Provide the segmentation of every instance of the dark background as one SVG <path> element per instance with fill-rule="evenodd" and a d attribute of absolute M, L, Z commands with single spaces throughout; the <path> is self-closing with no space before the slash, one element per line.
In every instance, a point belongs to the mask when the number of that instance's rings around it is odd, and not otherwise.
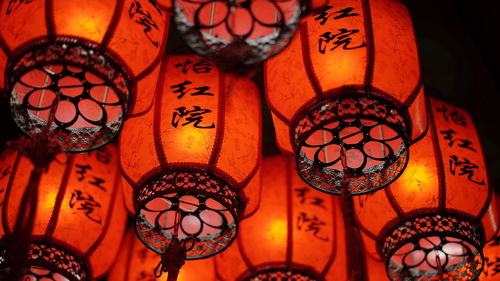
<path fill-rule="evenodd" d="M 426 93 L 450 103 L 467 109 L 473 117 L 478 128 L 487 160 L 490 184 L 500 193 L 500 161 L 500 135 L 497 131 L 500 110 L 499 94 L 500 84 L 500 49 L 498 44 L 500 35 L 500 11 L 495 0 L 452 1 L 448 0 L 405 0 L 413 19 L 420 51 L 424 82 Z M 0 99 L 0 114 L 1 126 L 0 147 L 4 146 L 5 140 L 17 138 L 21 133 L 10 117 L 10 111 L 7 98 L 3 94 Z M 264 104 L 264 144 L 264 154 L 271 154 L 278 153 L 274 140 L 274 135 L 271 118 L 266 106 Z M 168 47 L 168 51 L 189 49 L 182 43 L 172 23 Z M 262 86 L 262 73 L 258 67 L 254 79 Z"/>

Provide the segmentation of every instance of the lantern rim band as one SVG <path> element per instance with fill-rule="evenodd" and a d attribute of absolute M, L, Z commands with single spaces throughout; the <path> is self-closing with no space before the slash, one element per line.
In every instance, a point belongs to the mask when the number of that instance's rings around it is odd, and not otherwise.
<path fill-rule="evenodd" d="M 413 269 L 405 264 L 405 258 L 401 259 L 404 265 L 399 265 L 393 262 L 393 257 L 405 246 L 414 245 L 404 256 L 405 257 L 415 251 L 420 251 L 419 247 L 422 240 L 431 241 L 430 239 L 439 239 L 439 245 L 430 242 L 434 247 L 429 252 L 438 250 L 444 254 L 446 263 L 450 254 L 442 250 L 446 243 L 457 244 L 465 243 L 464 247 L 471 245 L 471 248 L 467 248 L 471 253 L 467 255 L 463 254 L 463 262 L 443 268 L 444 274 L 450 273 L 451 274 L 463 267 L 467 268 L 462 271 L 470 272 L 471 276 L 467 276 L 468 280 L 474 280 L 481 273 L 484 261 L 482 250 L 482 245 L 484 245 L 484 232 L 481 226 L 466 217 L 459 214 L 450 214 L 445 212 L 440 214 L 424 214 L 416 215 L 411 218 L 399 223 L 398 225 L 390 230 L 385 232 L 383 244 L 379 249 L 385 261 L 387 275 L 390 280 L 405 280 L 403 275 L 411 271 L 416 271 L 419 276 L 412 276 L 413 280 L 439 280 L 438 270 L 421 270 Z M 420 263 L 427 262 L 429 257 L 426 255 Z M 437 279 L 429 279 L 429 276 L 436 276 Z"/>
<path fill-rule="evenodd" d="M 55 85 L 44 85 L 42 89 L 37 86 L 26 86 L 33 89 L 26 93 L 21 102 L 15 88 L 16 84 L 25 85 L 21 80 L 24 75 L 34 71 L 39 71 L 46 66 L 55 65 L 61 65 L 64 69 L 73 67 L 79 68 L 86 79 L 86 73 L 90 73 L 105 82 L 100 84 L 93 84 L 87 81 L 81 81 L 82 94 L 73 98 L 73 103 L 78 103 L 85 93 L 87 87 L 109 87 L 116 96 L 118 102 L 99 101 L 90 96 L 91 101 L 95 102 L 102 109 L 101 120 L 88 119 L 79 111 L 79 107 L 75 104 L 76 117 L 68 122 L 51 123 L 50 127 L 67 152 L 84 152 L 96 149 L 107 144 L 117 135 L 133 104 L 133 94 L 135 86 L 130 74 L 131 72 L 118 56 L 98 44 L 83 38 L 68 36 L 58 36 L 52 40 L 45 37 L 33 40 L 16 49 L 13 56 L 8 60 L 5 76 L 7 93 L 9 94 L 13 118 L 23 132 L 30 136 L 40 133 L 48 121 L 27 111 L 34 110 L 38 112 L 51 109 L 57 103 L 39 108 L 27 108 L 25 104 L 27 97 L 37 90 L 46 91 L 53 87 L 60 89 Z M 119 117 L 108 120 L 105 108 L 107 106 L 119 106 Z M 93 127 L 70 128 L 78 118 L 82 118 L 87 122 L 91 123 Z M 59 99 L 61 94 L 59 90 L 55 93 L 55 98 Z M 50 79 L 51 83 L 56 83 L 51 79 L 60 78 L 55 76 Z M 72 76 L 65 76 L 61 79 L 68 77 L 76 78 Z M 71 73 L 76 76 L 80 73 Z"/>
<path fill-rule="evenodd" d="M 33 266 L 41 267 L 55 273 L 61 274 L 70 281 L 85 281 L 92 276 L 90 271 L 85 262 L 80 259 L 78 255 L 69 250 L 64 246 L 62 247 L 56 244 L 47 242 L 48 241 L 34 240 L 36 241 L 31 241 L 28 252 L 28 260 L 27 265 L 28 267 Z M 6 260 L 4 256 L 0 256 L 0 259 Z M 4 245 L 2 248 L 6 248 Z M 6 254 L 4 251 L 2 254 Z"/>
<path fill-rule="evenodd" d="M 251 271 L 249 270 L 240 275 L 236 280 L 239 281 L 266 280 L 290 280 L 288 279 L 270 279 L 273 278 L 290 278 L 297 277 L 302 278 L 299 280 L 308 281 L 325 281 L 324 277 L 309 266 L 304 265 L 296 263 L 273 262 L 269 262 L 253 267 Z M 276 274 L 281 274 L 281 276 L 276 276 Z"/>
<path fill-rule="evenodd" d="M 332 168 L 316 166 L 316 159 L 312 160 L 301 150 L 306 146 L 306 140 L 316 132 L 320 131 L 337 122 L 343 122 L 337 125 L 337 134 L 345 128 L 354 126 L 364 135 L 363 127 L 370 129 L 368 125 L 362 125 L 367 122 L 374 122 L 378 126 L 385 126 L 397 134 L 394 138 L 400 139 L 401 143 L 399 149 L 393 151 L 392 155 L 383 156 L 382 163 L 370 167 L 348 168 L 349 180 L 348 190 L 353 195 L 367 194 L 385 187 L 399 177 L 406 167 L 409 157 L 409 147 L 411 136 L 411 125 L 407 111 L 391 101 L 372 93 L 368 94 L 351 87 L 340 88 L 334 96 L 324 97 L 318 101 L 317 99 L 302 107 L 293 118 L 290 127 L 290 138 L 295 152 L 299 176 L 312 187 L 321 191 L 337 195 L 341 194 L 341 182 L 344 178 L 344 171 Z M 363 140 L 354 145 L 346 144 L 340 137 L 337 145 L 355 148 L 364 153 L 363 145 L 368 141 L 387 142 L 393 140 L 375 139 Z M 334 137 L 331 142 L 318 147 L 318 151 L 333 143 Z M 355 119 L 356 125 L 351 125 L 347 120 Z M 364 154 L 365 159 L 364 166 L 368 156 Z M 389 146 L 384 143 L 385 147 Z"/>
<path fill-rule="evenodd" d="M 193 246 L 188 249 L 186 259 L 191 260 L 210 257 L 222 251 L 230 245 L 238 233 L 238 223 L 242 216 L 244 202 L 240 202 L 241 195 L 239 190 L 228 184 L 222 179 L 206 171 L 193 169 L 177 169 L 175 170 L 168 170 L 152 178 L 140 187 L 134 191 L 134 201 L 136 213 L 135 218 L 136 231 L 137 235 L 146 246 L 157 253 L 162 253 L 172 237 L 172 233 L 168 233 L 168 226 L 165 234 L 157 229 L 160 227 L 156 225 L 161 215 L 171 211 L 178 213 L 183 213 L 179 207 L 173 209 L 174 203 L 177 199 L 177 206 L 183 203 L 180 199 L 184 196 L 195 197 L 197 201 L 196 210 L 191 214 L 197 217 L 202 229 L 207 225 L 221 230 L 219 235 L 211 234 L 198 237 L 200 233 L 188 238 L 192 240 Z M 160 197 L 170 201 L 169 209 L 156 211 L 155 225 L 151 224 L 142 212 L 148 212 L 147 204 Z M 216 211 L 227 225 L 213 226 L 204 221 L 199 214 L 205 210 Z M 208 200 L 213 200 L 223 208 L 211 209 L 204 203 Z M 179 220 L 183 220 L 186 216 L 181 216 Z"/>

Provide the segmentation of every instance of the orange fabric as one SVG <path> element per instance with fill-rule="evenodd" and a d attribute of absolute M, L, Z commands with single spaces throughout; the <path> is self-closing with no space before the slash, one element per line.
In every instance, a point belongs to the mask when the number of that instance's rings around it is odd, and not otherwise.
<path fill-rule="evenodd" d="M 160 255 L 155 253 L 142 244 L 140 240 L 136 237 L 134 229 L 129 229 L 120 247 L 120 251 L 117 259 L 114 265 L 108 275 L 107 281 L 131 281 L 142 280 L 155 281 L 166 280 L 166 273 L 163 273 L 162 277 L 158 278 L 154 278 L 154 271 L 160 259 Z M 214 262 L 212 257 L 207 259 L 188 261 L 181 269 L 177 281 L 212 281 L 216 280 L 214 270 Z"/>
<path fill-rule="evenodd" d="M 59 0 L 47 0 L 43 1 L 24 1 L 20 2 L 4 1 L 0 10 L 0 36 L 5 42 L 11 53 L 7 53 L 0 49 L 0 67 L 4 72 L 7 62 L 1 57 L 9 57 L 34 43 L 35 40 L 46 39 L 53 35 L 54 37 L 65 36 L 81 38 L 98 45 L 112 54 L 125 69 L 129 70 L 132 79 L 153 67 L 162 53 L 168 29 L 169 19 L 167 12 L 154 5 L 154 1 L 140 0 L 125 0 L 121 6 L 118 0 L 95 1 Z M 140 97 L 141 102 L 150 103 L 152 95 L 147 92 Z M 137 111 L 144 111 L 144 106 L 138 106 Z M 47 6 L 52 10 L 46 11 Z M 50 34 L 51 30 L 55 34 Z"/>
<path fill-rule="evenodd" d="M 334 97 L 339 89 L 346 86 L 361 90 L 366 89 L 376 91 L 378 95 L 405 108 L 412 107 L 414 103 L 423 101 L 421 96 L 414 101 L 416 94 L 422 95 L 419 62 L 411 20 L 403 4 L 396 0 L 342 0 L 330 1 L 325 7 L 318 9 L 303 20 L 297 35 L 283 52 L 267 61 L 265 70 L 266 84 L 266 97 L 272 112 L 288 122 L 284 131 L 284 123 L 277 126 L 276 136 L 280 149 L 291 153 L 290 133 L 290 124 L 299 112 L 305 110 L 302 106 L 330 97 Z M 412 123 L 414 139 L 425 131 L 425 112 L 414 108 L 408 111 Z"/>
<path fill-rule="evenodd" d="M 63 242 L 62 247 L 69 246 L 84 261 L 88 260 L 93 276 L 98 278 L 108 271 L 119 249 L 116 243 L 120 241 L 125 229 L 126 213 L 122 199 L 122 188 L 118 179 L 116 147 L 110 145 L 95 152 L 82 154 L 58 154 L 55 161 L 51 162 L 47 172 L 43 174 L 40 182 L 38 194 L 38 205 L 32 234 L 39 239 L 56 242 Z M 9 234 L 13 230 L 18 212 L 23 210 L 20 202 L 25 189 L 33 166 L 29 160 L 18 152 L 7 150 L 1 156 L 1 169 L 4 173 L 1 180 L 4 188 L 0 194 L 2 224 L 0 226 L 0 235 Z"/>
<path fill-rule="evenodd" d="M 445 212 L 460 212 L 471 217 L 477 223 L 481 224 L 485 231 L 486 239 L 490 239 L 498 229 L 498 218 L 495 200 L 489 201 L 488 195 L 493 189 L 488 185 L 484 159 L 477 132 L 469 114 L 462 109 L 432 98 L 429 103 L 430 121 L 429 131 L 423 139 L 411 146 L 410 151 L 410 160 L 404 173 L 392 184 L 384 190 L 371 194 L 360 196 L 354 200 L 356 208 L 356 215 L 362 227 L 372 235 L 378 238 L 377 243 L 382 243 L 385 238 L 381 236 L 388 226 L 396 220 L 405 218 L 416 212 L 430 213 Z M 374 243 L 369 252 L 376 252 Z"/>
<path fill-rule="evenodd" d="M 257 89 L 251 81 L 243 78 L 238 78 L 222 72 L 212 63 L 195 55 L 165 57 L 162 62 L 160 76 L 155 87 L 156 98 L 152 109 L 142 116 L 128 120 L 123 129 L 120 140 L 121 150 L 121 166 L 125 177 L 134 188 L 150 178 L 160 174 L 166 169 L 173 169 L 180 167 L 207 170 L 231 183 L 237 185 L 233 188 L 244 188 L 238 185 L 251 183 L 252 191 L 250 201 L 258 199 L 259 181 L 251 181 L 260 163 L 261 128 L 260 103 Z M 257 202 L 249 203 L 255 205 L 247 209 L 248 213 L 255 209 Z M 140 95 L 143 89 L 138 89 Z M 126 149 L 131 146 L 135 149 Z"/>

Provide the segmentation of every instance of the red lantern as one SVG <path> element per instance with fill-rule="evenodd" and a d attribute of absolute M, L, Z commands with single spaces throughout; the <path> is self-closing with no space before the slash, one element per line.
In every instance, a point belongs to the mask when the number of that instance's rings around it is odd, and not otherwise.
<path fill-rule="evenodd" d="M 382 191 L 360 197 L 355 200 L 357 219 L 363 230 L 366 245 L 371 253 L 378 252 L 385 260 L 389 277 L 393 280 L 402 280 L 406 278 L 413 280 L 472 280 L 478 276 L 481 271 L 483 260 L 481 249 L 498 229 L 498 217 L 492 190 L 488 184 L 484 160 L 479 138 L 471 118 L 464 110 L 431 98 L 429 108 L 430 128 L 426 137 L 411 146 L 413 156 L 404 174 L 396 181 Z"/>
<path fill-rule="evenodd" d="M 129 229 L 120 248 L 120 253 L 114 265 L 108 275 L 107 281 L 134 281 L 138 280 L 159 281 L 164 279 L 154 277 L 154 273 L 158 263 L 158 258 L 157 254 L 151 251 L 137 238 L 133 229 Z M 214 264 L 213 259 L 205 259 L 203 260 L 191 261 L 184 266 L 179 274 L 178 281 L 216 281 L 214 269 Z"/>
<path fill-rule="evenodd" d="M 201 1 L 183 0 L 173 0 L 174 19 L 177 29 L 189 46 L 197 53 L 218 62 L 223 66 L 246 65 L 258 63 L 279 52 L 286 46 L 293 35 L 298 25 L 303 7 L 300 0 L 271 1 L 267 0 L 250 0 L 238 1 L 226 0 L 222 1 L 206 0 Z"/>
<path fill-rule="evenodd" d="M 337 197 L 332 197 L 313 189 L 305 184 L 294 172 L 294 164 L 292 159 L 284 156 L 274 156 L 263 160 L 263 185 L 261 201 L 258 211 L 251 217 L 241 223 L 241 228 L 235 243 L 221 254 L 215 257 L 217 274 L 221 281 L 278 280 L 346 280 L 346 273 L 345 244 L 341 242 L 344 234 L 341 214 Z"/>
<path fill-rule="evenodd" d="M 397 178 L 404 169 L 408 159 L 408 146 L 425 133 L 427 123 L 417 50 L 411 21 L 405 6 L 396 0 L 336 0 L 307 17 L 299 28 L 299 34 L 281 54 L 269 60 L 265 67 L 265 83 L 267 100 L 273 115 L 278 146 L 285 153 L 295 153 L 300 176 L 313 187 L 334 194 L 340 193 L 342 179 L 349 178 L 348 190 L 352 194 L 363 194 L 382 188 Z M 340 158 L 342 148 L 346 150 L 346 177 Z"/>
<path fill-rule="evenodd" d="M 108 0 L 102 1 L 46 0 L 42 1 L 3 1 L 0 10 L 0 87 L 9 93 L 12 113 L 14 120 L 24 132 L 31 136 L 42 133 L 47 129 L 53 132 L 67 151 L 85 151 L 94 149 L 107 143 L 117 134 L 125 118 L 133 114 L 140 114 L 148 108 L 153 100 L 146 92 L 139 99 L 134 92 L 137 84 L 151 83 L 147 77 L 155 69 L 165 44 L 168 27 L 168 15 L 155 5 L 155 1 L 139 0 Z"/>
<path fill-rule="evenodd" d="M 101 277 L 110 268 L 119 248 L 119 243 L 125 230 L 126 214 L 122 199 L 122 191 L 117 165 L 117 153 L 115 147 L 107 146 L 91 153 L 70 155 L 61 153 L 49 165 L 47 172 L 41 176 L 37 198 L 38 202 L 31 235 L 31 243 L 29 247 L 28 263 L 23 280 L 43 280 L 47 278 L 53 280 L 83 281 Z M 30 173 L 33 166 L 28 158 L 13 150 L 7 150 L 1 155 L 0 202 L 1 202 L 0 215 L 2 222 L 0 226 L 1 246 L 3 250 L 0 259 L 0 264 L 9 262 L 9 257 L 16 255 L 18 250 L 8 247 L 19 237 L 12 237 L 18 214 L 26 211 L 22 198 L 30 179 Z"/>
<path fill-rule="evenodd" d="M 127 200 L 134 200 L 137 235 L 148 247 L 159 253 L 165 253 L 174 239 L 186 244 L 188 260 L 211 256 L 223 250 L 236 236 L 238 222 L 242 219 L 245 213 L 251 213 L 257 207 L 260 184 L 258 173 L 260 162 L 261 124 L 259 95 L 257 89 L 250 80 L 223 73 L 211 63 L 197 56 L 187 56 L 165 57 L 161 63 L 161 72 L 155 88 L 156 97 L 152 110 L 142 116 L 128 120 L 120 137 L 122 174 L 131 188 L 127 189 Z"/>

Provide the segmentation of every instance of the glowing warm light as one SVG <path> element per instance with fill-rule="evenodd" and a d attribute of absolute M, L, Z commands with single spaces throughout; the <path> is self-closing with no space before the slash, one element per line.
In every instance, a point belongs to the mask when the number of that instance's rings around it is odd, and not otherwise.
<path fill-rule="evenodd" d="M 407 183 L 403 185 L 408 191 L 417 191 L 421 192 L 432 191 L 435 187 L 432 186 L 432 180 L 434 176 L 431 172 L 429 168 L 425 165 L 418 163 L 413 163 L 408 165 L 405 171 L 401 176 L 401 181 Z"/>
<path fill-rule="evenodd" d="M 274 219 L 276 220 L 273 220 L 269 223 L 268 228 L 266 235 L 269 239 L 274 241 L 274 243 L 278 243 L 281 244 L 285 242 L 286 241 L 287 231 L 287 225 L 286 221 L 278 219 Z"/>

